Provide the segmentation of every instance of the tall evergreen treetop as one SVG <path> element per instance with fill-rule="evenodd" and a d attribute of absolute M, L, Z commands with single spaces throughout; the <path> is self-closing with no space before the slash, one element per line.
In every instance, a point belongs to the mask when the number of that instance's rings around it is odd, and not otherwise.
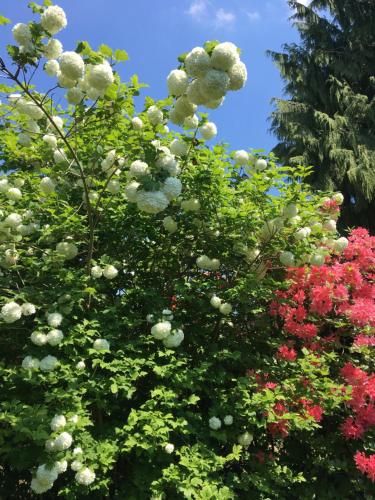
<path fill-rule="evenodd" d="M 284 44 L 282 53 L 268 52 L 278 66 L 285 83 L 285 90 L 290 99 L 274 99 L 276 110 L 271 114 L 272 130 L 280 141 L 274 151 L 282 161 L 316 166 L 310 181 L 318 189 L 338 189 L 346 196 L 341 219 L 341 226 L 365 226 L 375 233 L 375 13 L 375 0 L 313 0 L 308 7 L 291 0 L 289 4 L 296 10 L 292 18 L 301 38 L 300 44 Z"/>

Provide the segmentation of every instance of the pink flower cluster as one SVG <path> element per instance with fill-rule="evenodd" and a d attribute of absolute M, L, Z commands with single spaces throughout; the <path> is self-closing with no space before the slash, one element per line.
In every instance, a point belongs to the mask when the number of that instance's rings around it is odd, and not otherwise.
<path fill-rule="evenodd" d="M 361 452 L 357 452 L 354 457 L 357 468 L 364 474 L 372 481 L 375 482 L 375 454 L 373 454 L 367 457 L 364 453 Z"/>

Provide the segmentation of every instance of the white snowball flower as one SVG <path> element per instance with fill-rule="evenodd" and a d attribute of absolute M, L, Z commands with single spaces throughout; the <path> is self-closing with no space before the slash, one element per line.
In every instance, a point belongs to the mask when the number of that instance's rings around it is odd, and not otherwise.
<path fill-rule="evenodd" d="M 37 478 L 33 478 L 31 482 L 31 483 L 30 487 L 33 492 L 37 494 L 41 494 L 47 491 L 53 487 L 53 483 L 42 484 L 42 483 L 37 480 Z"/>
<path fill-rule="evenodd" d="M 170 72 L 167 78 L 167 84 L 170 95 L 179 96 L 185 93 L 189 82 L 188 76 L 185 71 L 175 69 Z"/>
<path fill-rule="evenodd" d="M 56 451 L 55 446 L 55 439 L 47 439 L 45 443 L 45 450 L 50 453 L 54 452 Z"/>
<path fill-rule="evenodd" d="M 183 124 L 184 128 L 189 129 L 195 129 L 197 128 L 199 124 L 199 120 L 198 116 L 194 114 L 194 115 L 186 117 L 184 120 Z"/>
<path fill-rule="evenodd" d="M 255 163 L 255 169 L 260 172 L 266 169 L 268 165 L 267 161 L 264 159 L 257 159 Z"/>
<path fill-rule="evenodd" d="M 223 71 L 212 69 L 210 69 L 201 80 L 200 88 L 203 95 L 208 101 L 212 101 L 223 97 L 228 89 L 229 85 L 229 78 L 227 74 Z"/>
<path fill-rule="evenodd" d="M 171 443 L 167 443 L 169 444 L 165 445 L 164 449 L 167 454 L 169 454 L 173 453 L 174 449 L 174 445 Z"/>
<path fill-rule="evenodd" d="M 91 67 L 88 76 L 87 80 L 89 85 L 95 89 L 99 91 L 103 91 L 114 82 L 114 77 L 112 69 L 110 65 L 106 62 L 104 63 L 95 65 Z"/>
<path fill-rule="evenodd" d="M 47 320 L 48 324 L 54 328 L 56 328 L 61 325 L 61 324 L 63 320 L 63 316 L 59 313 L 55 312 L 56 313 L 49 313 L 47 316 Z"/>
<path fill-rule="evenodd" d="M 39 134 L 40 132 L 40 128 L 38 124 L 34 121 L 33 120 L 29 120 L 27 124 L 25 126 L 24 130 L 28 132 L 26 133 L 33 134 Z"/>
<path fill-rule="evenodd" d="M 58 473 L 60 474 L 67 471 L 68 464 L 67 460 L 63 459 L 62 460 L 55 462 L 55 467 Z"/>
<path fill-rule="evenodd" d="M 23 359 L 22 364 L 22 368 L 29 370 L 35 370 L 39 368 L 39 361 L 38 359 L 31 356 L 27 356 Z"/>
<path fill-rule="evenodd" d="M 332 219 L 325 221 L 323 225 L 323 229 L 329 232 L 335 232 L 336 230 L 336 221 Z"/>
<path fill-rule="evenodd" d="M 318 222 L 313 222 L 311 225 L 311 229 L 312 233 L 320 233 L 318 232 L 322 231 L 323 226 L 322 223 Z"/>
<path fill-rule="evenodd" d="M 134 178 L 139 178 L 148 174 L 149 174 L 149 168 L 148 164 L 144 162 L 139 160 L 136 160 L 131 163 L 129 172 L 131 176 L 136 177 Z"/>
<path fill-rule="evenodd" d="M 168 206 L 169 202 L 165 195 L 162 191 L 138 191 L 136 200 L 137 204 L 139 210 L 152 214 L 156 214 L 164 210 Z"/>
<path fill-rule="evenodd" d="M 217 45 L 214 49 L 211 56 L 211 66 L 216 69 L 224 71 L 228 71 L 234 64 L 238 63 L 240 59 L 238 54 L 237 47 L 233 43 L 229 42 L 225 42 Z"/>
<path fill-rule="evenodd" d="M 63 51 L 63 48 L 62 44 L 59 40 L 55 39 L 50 39 L 46 45 L 44 46 L 43 51 L 44 55 L 47 59 L 52 60 L 58 59 L 61 55 Z"/>
<path fill-rule="evenodd" d="M 69 88 L 66 94 L 66 98 L 69 104 L 77 105 L 81 102 L 84 96 L 82 90 L 77 87 Z"/>
<path fill-rule="evenodd" d="M 54 181 L 51 178 L 47 177 L 42 178 L 39 185 L 41 191 L 45 194 L 47 195 L 52 194 L 55 190 L 56 185 Z"/>
<path fill-rule="evenodd" d="M 30 337 L 31 342 L 36 345 L 38 346 L 42 346 L 46 344 L 47 342 L 47 335 L 41 332 L 33 331 Z"/>
<path fill-rule="evenodd" d="M 212 430 L 216 430 L 220 429 L 222 424 L 220 419 L 216 417 L 211 417 L 209 420 L 209 426 Z"/>
<path fill-rule="evenodd" d="M 340 238 L 334 241 L 333 247 L 335 251 L 340 253 L 344 251 L 348 245 L 349 243 L 348 239 L 344 237 L 340 237 Z"/>
<path fill-rule="evenodd" d="M 164 193 L 168 200 L 172 200 L 176 198 L 181 194 L 182 188 L 182 184 L 180 180 L 178 178 L 174 177 L 168 177 L 164 182 L 164 184 L 162 188 L 162 192 Z"/>
<path fill-rule="evenodd" d="M 62 331 L 58 329 L 52 329 L 47 335 L 47 342 L 52 346 L 56 346 L 59 344 L 60 344 L 64 337 L 64 335 Z"/>
<path fill-rule="evenodd" d="M 53 123 L 58 129 L 62 130 L 64 125 L 63 119 L 59 116 L 56 115 L 51 117 Z M 54 129 L 55 127 L 49 122 L 48 121 L 47 128 L 48 129 Z"/>
<path fill-rule="evenodd" d="M 73 51 L 67 51 L 62 54 L 59 60 L 60 65 L 60 69 L 64 76 L 72 80 L 77 80 L 83 76 L 84 70 L 84 62 L 81 56 L 77 53 Z"/>
<path fill-rule="evenodd" d="M 21 307 L 22 311 L 22 315 L 26 316 L 30 316 L 35 314 L 36 313 L 36 309 L 34 304 L 30 303 L 24 303 Z"/>
<path fill-rule="evenodd" d="M 132 125 L 134 129 L 135 130 L 141 130 L 143 127 L 143 121 L 138 117 L 134 117 L 131 121 Z"/>
<path fill-rule="evenodd" d="M 96 265 L 91 268 L 91 276 L 95 278 L 99 278 L 103 275 L 103 271 L 101 267 Z"/>
<path fill-rule="evenodd" d="M 184 63 L 188 74 L 193 77 L 201 77 L 206 73 L 209 68 L 210 62 L 210 58 L 204 48 L 200 47 L 194 47 L 188 54 L 185 59 Z"/>
<path fill-rule="evenodd" d="M 23 45 L 27 45 L 31 42 L 32 36 L 30 29 L 28 25 L 23 23 L 17 23 L 12 29 L 12 33 L 13 37 L 18 44 Z"/>
<path fill-rule="evenodd" d="M 187 116 L 189 116 L 193 115 L 197 108 L 197 106 L 190 101 L 186 96 L 181 96 L 175 101 L 174 108 L 176 112 L 184 118 Z"/>
<path fill-rule="evenodd" d="M 73 471 L 77 471 L 81 470 L 83 466 L 82 462 L 78 461 L 79 460 L 74 460 L 71 464 L 71 468 Z"/>
<path fill-rule="evenodd" d="M 212 109 L 216 109 L 222 105 L 225 99 L 225 97 L 221 97 L 221 98 L 211 101 L 204 103 L 204 106 L 207 108 Z"/>
<path fill-rule="evenodd" d="M 196 105 L 200 105 L 208 103 L 207 102 L 207 98 L 203 95 L 201 87 L 201 79 L 196 79 L 191 82 L 188 87 L 187 90 L 186 94 L 189 101 Z"/>
<path fill-rule="evenodd" d="M 81 371 L 82 370 L 84 370 L 86 366 L 84 361 L 80 360 L 82 361 L 77 362 L 76 367 L 77 369 Z"/>
<path fill-rule="evenodd" d="M 83 451 L 81 447 L 75 447 L 73 450 L 73 456 L 82 455 L 83 453 Z"/>
<path fill-rule="evenodd" d="M 74 259 L 77 255 L 78 254 L 78 250 L 77 246 L 73 243 L 64 241 L 65 242 L 59 242 L 56 246 L 56 252 L 61 256 L 68 260 Z"/>
<path fill-rule="evenodd" d="M 107 279 L 111 280 L 115 278 L 118 274 L 118 270 L 112 265 L 106 265 L 103 270 L 103 276 Z"/>
<path fill-rule="evenodd" d="M 308 229 L 310 228 L 300 228 L 294 233 L 294 237 L 296 241 L 300 241 L 306 238 L 307 238 L 308 234 L 309 234 Z"/>
<path fill-rule="evenodd" d="M 57 367 L 58 363 L 58 361 L 56 357 L 50 355 L 46 355 L 40 362 L 40 370 L 45 371 L 47 372 L 52 371 Z"/>
<path fill-rule="evenodd" d="M 63 150 L 59 149 L 55 149 L 53 155 L 55 163 L 60 164 L 69 162 Z"/>
<path fill-rule="evenodd" d="M 344 201 L 344 197 L 342 193 L 340 192 L 333 194 L 332 198 L 338 205 L 342 205 L 342 204 Z"/>
<path fill-rule="evenodd" d="M 36 473 L 36 477 L 39 482 L 39 483 L 47 485 L 52 483 L 57 479 L 58 475 L 58 473 L 55 467 L 49 468 L 45 464 L 38 466 Z"/>
<path fill-rule="evenodd" d="M 7 191 L 9 187 L 9 183 L 8 179 L 4 178 L 6 179 L 0 179 L 0 192 L 3 193 Z"/>
<path fill-rule="evenodd" d="M 13 227 L 13 228 L 17 226 L 22 222 L 22 216 L 16 213 L 12 213 L 8 215 L 3 222 L 5 226 Z"/>
<path fill-rule="evenodd" d="M 224 424 L 229 426 L 233 424 L 233 416 L 231 415 L 226 415 L 224 418 Z"/>
<path fill-rule="evenodd" d="M 229 86 L 228 90 L 236 91 L 242 89 L 246 83 L 247 79 L 247 70 L 246 65 L 240 61 L 235 64 L 228 70 L 229 82 Z"/>
<path fill-rule="evenodd" d="M 298 209 L 296 205 L 297 204 L 291 203 L 287 205 L 286 205 L 283 210 L 283 216 L 289 219 L 295 217 L 298 213 Z"/>
<path fill-rule="evenodd" d="M 183 210 L 188 212 L 189 211 L 195 212 L 200 210 L 201 206 L 201 205 L 198 199 L 190 198 L 192 199 L 184 200 L 181 203 L 181 207 Z"/>
<path fill-rule="evenodd" d="M 149 314 L 146 316 L 146 320 L 148 323 L 152 323 L 154 320 L 154 316 L 153 314 Z"/>
<path fill-rule="evenodd" d="M 287 266 L 289 267 L 294 265 L 295 263 L 295 258 L 292 252 L 286 251 L 284 251 L 280 253 L 279 258 L 280 262 L 285 266 Z"/>
<path fill-rule="evenodd" d="M 110 348 L 110 345 L 108 341 L 104 339 L 96 339 L 93 343 L 93 348 L 98 351 L 107 350 L 111 349 Z"/>
<path fill-rule="evenodd" d="M 57 60 L 53 59 L 50 60 L 45 63 L 44 68 L 44 70 L 48 76 L 55 77 L 60 73 L 60 66 Z"/>
<path fill-rule="evenodd" d="M 162 111 L 156 106 L 154 105 L 149 108 L 148 107 L 147 114 L 148 118 L 151 124 L 155 126 L 162 123 L 163 121 L 163 115 Z"/>
<path fill-rule="evenodd" d="M 88 468 L 84 468 L 82 469 L 76 473 L 75 478 L 76 482 L 79 484 L 86 485 L 86 486 L 91 484 L 95 479 L 95 473 L 91 470 Z"/>
<path fill-rule="evenodd" d="M 11 188 L 9 188 L 6 193 L 7 198 L 14 201 L 19 201 L 22 197 L 22 193 L 19 188 L 13 187 Z"/>
<path fill-rule="evenodd" d="M 312 265 L 320 267 L 320 266 L 324 265 L 325 261 L 325 257 L 323 254 L 319 253 L 316 253 L 311 256 L 310 263 Z"/>
<path fill-rule="evenodd" d="M 63 29 L 67 26 L 67 22 L 66 15 L 63 9 L 56 5 L 48 7 L 42 14 L 41 17 L 41 24 L 44 29 L 49 33 L 53 35 L 57 33 Z"/>
<path fill-rule="evenodd" d="M 163 169 L 168 171 L 170 175 L 174 177 L 178 175 L 180 175 L 179 174 L 181 170 L 179 166 L 179 163 L 173 155 L 169 153 L 170 154 L 165 154 L 159 157 L 156 162 L 156 166 Z"/>
<path fill-rule="evenodd" d="M 253 440 L 253 436 L 252 434 L 248 432 L 245 432 L 239 436 L 238 439 L 238 443 L 243 446 L 246 447 L 247 447 L 250 445 Z"/>
<path fill-rule="evenodd" d="M 67 432 L 62 432 L 55 440 L 55 447 L 56 451 L 63 451 L 68 449 L 72 445 L 73 441 L 72 435 Z"/>
<path fill-rule="evenodd" d="M 227 303 L 222 303 L 219 307 L 219 309 L 220 313 L 224 315 L 228 315 L 232 312 L 232 308 L 231 304 Z"/>
<path fill-rule="evenodd" d="M 234 156 L 234 160 L 237 165 L 242 165 L 240 166 L 246 165 L 249 161 L 249 154 L 244 150 L 239 150 L 235 152 Z"/>
<path fill-rule="evenodd" d="M 22 308 L 17 303 L 12 301 L 4 305 L 1 310 L 1 314 L 3 319 L 6 323 L 12 323 L 16 321 L 21 318 L 22 314 Z"/>
<path fill-rule="evenodd" d="M 189 144 L 181 139 L 174 139 L 171 144 L 170 147 L 171 153 L 177 156 L 186 156 L 189 150 L 190 146 Z"/>
<path fill-rule="evenodd" d="M 199 129 L 202 136 L 204 140 L 209 140 L 213 138 L 217 135 L 217 129 L 216 125 L 212 122 L 207 122 Z"/>
<path fill-rule="evenodd" d="M 206 255 L 202 255 L 196 259 L 196 263 L 197 265 L 200 269 L 211 270 L 215 270 L 219 269 L 220 265 L 220 261 L 217 259 L 211 259 L 207 256 Z"/>
<path fill-rule="evenodd" d="M 120 182 L 119 181 L 115 179 L 111 179 L 108 183 L 106 189 L 112 194 L 117 194 L 120 192 L 121 188 Z"/>
<path fill-rule="evenodd" d="M 74 425 L 78 423 L 79 418 L 78 415 L 74 414 L 76 415 L 71 416 L 69 419 L 70 422 L 74 424 Z M 75 450 L 81 450 L 82 453 L 82 449 L 78 447 L 73 450 L 73 455 Z"/>
<path fill-rule="evenodd" d="M 31 138 L 29 134 L 22 132 L 18 134 L 18 143 L 22 146 L 23 146 L 27 147 L 31 145 Z"/>
<path fill-rule="evenodd" d="M 56 431 L 64 427 L 67 423 L 66 419 L 64 415 L 55 415 L 52 419 L 50 425 L 50 427 L 52 431 Z"/>
<path fill-rule="evenodd" d="M 170 216 L 168 216 L 163 219 L 163 225 L 166 231 L 167 231 L 172 234 L 177 231 L 178 227 L 177 222 Z"/>
<path fill-rule="evenodd" d="M 28 116 L 33 120 L 37 120 L 41 119 L 44 115 L 44 113 L 42 109 L 35 103 L 31 101 L 27 101 L 27 100 L 20 97 L 16 102 L 16 108 L 19 113 L 24 114 Z"/>
<path fill-rule="evenodd" d="M 48 145 L 51 149 L 56 149 L 57 145 L 57 139 L 55 135 L 51 134 L 47 134 L 43 136 L 43 142 Z"/>
<path fill-rule="evenodd" d="M 168 335 L 167 337 L 163 339 L 163 344 L 168 348 L 175 348 L 179 346 L 182 342 L 184 338 L 184 334 L 182 330 L 178 329 L 173 331 L 172 334 Z"/>
<path fill-rule="evenodd" d="M 17 93 L 13 93 L 9 95 L 8 98 L 9 103 L 16 105 L 18 102 L 22 100 L 22 98 L 21 94 Z"/>
<path fill-rule="evenodd" d="M 68 88 L 73 88 L 76 84 L 76 80 L 70 78 L 64 73 L 60 71 L 59 72 L 57 75 L 58 83 L 60 87 L 70 89 Z"/>
<path fill-rule="evenodd" d="M 129 202 L 135 203 L 137 200 L 138 191 L 137 190 L 140 185 L 138 182 L 134 181 L 131 181 L 127 186 L 126 185 L 124 190 L 127 198 Z"/>
<path fill-rule="evenodd" d="M 221 305 L 222 301 L 218 296 L 214 295 L 213 295 L 210 300 L 210 304 L 215 308 L 219 308 Z"/>
<path fill-rule="evenodd" d="M 151 333 L 154 338 L 160 340 L 161 340 L 167 337 L 171 332 L 171 323 L 168 321 L 164 321 L 162 322 L 156 323 L 151 329 Z"/>

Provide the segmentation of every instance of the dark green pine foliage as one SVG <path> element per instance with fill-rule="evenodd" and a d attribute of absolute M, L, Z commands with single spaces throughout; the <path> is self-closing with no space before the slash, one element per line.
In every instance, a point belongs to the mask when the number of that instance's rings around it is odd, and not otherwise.
<path fill-rule="evenodd" d="M 278 66 L 285 83 L 285 90 L 289 99 L 274 99 L 275 109 L 271 116 L 272 130 L 281 142 L 273 150 L 282 162 L 315 166 L 310 181 L 316 189 L 326 190 L 331 189 L 339 190 L 346 196 L 340 221 L 341 228 L 360 225 L 368 228 L 375 234 L 375 8 L 375 0 L 313 0 L 308 7 L 291 0 L 290 6 L 296 10 L 292 19 L 300 34 L 300 44 L 285 44 L 282 53 L 268 52 Z"/>

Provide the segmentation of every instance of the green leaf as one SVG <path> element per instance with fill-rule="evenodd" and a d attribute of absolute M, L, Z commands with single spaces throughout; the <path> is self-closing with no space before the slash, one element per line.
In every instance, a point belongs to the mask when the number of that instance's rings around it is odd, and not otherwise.
<path fill-rule="evenodd" d="M 129 57 L 126 51 L 121 49 L 117 49 L 114 54 L 114 56 L 117 62 L 121 62 L 126 61 L 130 58 Z"/>
<path fill-rule="evenodd" d="M 100 53 L 107 57 L 111 57 L 113 52 L 111 48 L 108 46 L 104 44 L 102 44 L 101 46 L 100 44 L 99 51 Z"/>
<path fill-rule="evenodd" d="M 0 16 L 0 25 L 5 25 L 10 23 L 11 22 L 10 19 L 7 18 L 1 15 Z"/>

